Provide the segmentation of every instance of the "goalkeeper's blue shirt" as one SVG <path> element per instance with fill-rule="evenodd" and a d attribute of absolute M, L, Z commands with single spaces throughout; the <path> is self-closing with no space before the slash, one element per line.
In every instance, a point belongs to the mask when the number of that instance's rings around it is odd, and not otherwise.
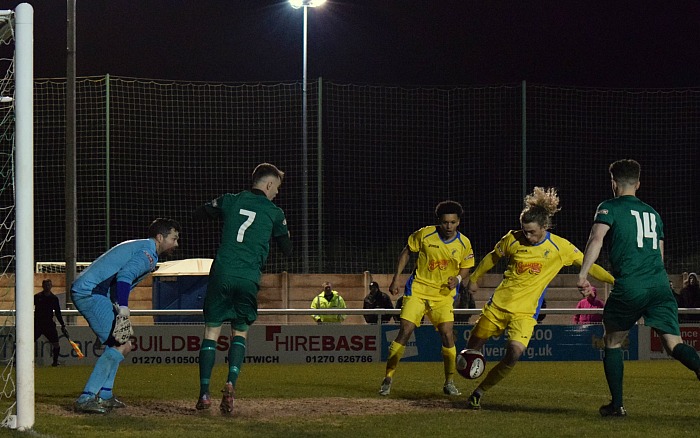
<path fill-rule="evenodd" d="M 122 242 L 106 252 L 97 259 L 77 277 L 71 288 L 74 294 L 83 296 L 92 294 L 108 296 L 114 303 L 116 294 L 116 282 L 125 282 L 131 285 L 132 290 L 147 274 L 155 270 L 158 259 L 155 241 L 150 238 Z"/>

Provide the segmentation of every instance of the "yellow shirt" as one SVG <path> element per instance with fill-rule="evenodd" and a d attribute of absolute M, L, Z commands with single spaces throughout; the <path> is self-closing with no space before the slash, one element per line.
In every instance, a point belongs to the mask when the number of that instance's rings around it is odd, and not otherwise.
<path fill-rule="evenodd" d="M 496 245 L 493 251 L 483 259 L 470 277 L 471 282 L 475 282 L 493 266 L 502 257 L 508 257 L 508 263 L 503 279 L 494 292 L 489 302 L 504 310 L 513 313 L 533 314 L 538 310 L 546 288 L 562 267 L 574 264 L 580 266 L 583 260 L 583 253 L 567 240 L 549 232 L 541 243 L 534 245 L 530 244 L 524 236 L 521 230 L 508 232 Z M 598 279 L 613 284 L 614 278 L 600 267 L 596 265 L 591 271 L 591 275 Z"/>
<path fill-rule="evenodd" d="M 475 265 L 473 250 L 469 239 L 458 231 L 456 236 L 449 241 L 443 241 L 438 232 L 436 226 L 429 226 L 420 229 L 409 236 L 408 241 L 408 247 L 410 251 L 419 253 L 413 283 L 413 295 L 419 296 L 423 298 L 442 298 L 455 295 L 455 289 L 450 290 L 447 286 L 447 281 L 450 276 L 457 276 L 461 268 L 471 268 Z"/>

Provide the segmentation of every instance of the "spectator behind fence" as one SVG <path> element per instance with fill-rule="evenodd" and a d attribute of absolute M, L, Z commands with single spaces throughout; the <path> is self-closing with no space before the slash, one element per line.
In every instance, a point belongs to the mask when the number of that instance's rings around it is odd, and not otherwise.
<path fill-rule="evenodd" d="M 379 285 L 376 281 L 372 281 L 369 286 L 369 293 L 365 298 L 363 302 L 363 309 L 393 309 L 394 307 L 389 295 L 381 291 Z M 366 314 L 364 317 L 365 321 L 370 324 L 376 324 L 379 319 L 377 314 Z M 382 323 L 386 323 L 390 321 L 392 316 L 389 314 L 382 314 L 381 319 Z"/>
<path fill-rule="evenodd" d="M 595 287 L 591 286 L 589 290 L 581 290 L 580 292 L 583 297 L 577 304 L 576 309 L 604 308 L 604 302 L 597 298 L 597 291 Z M 584 324 L 601 323 L 603 319 L 602 314 L 575 314 L 573 317 L 574 324 Z"/>
<path fill-rule="evenodd" d="M 347 304 L 337 291 L 333 290 L 331 283 L 326 281 L 322 284 L 323 289 L 320 294 L 314 298 L 311 304 L 311 309 L 323 309 L 336 308 L 345 309 Z M 346 315 L 336 314 L 325 314 L 321 315 L 312 315 L 313 319 L 318 323 L 341 323 L 346 317 Z"/>
<path fill-rule="evenodd" d="M 476 305 L 474 297 L 472 293 L 468 290 L 465 279 L 460 283 L 458 292 L 455 297 L 454 302 L 454 309 L 475 309 Z M 471 316 L 470 314 L 455 314 L 454 317 L 455 322 L 461 323 L 465 324 L 468 323 Z"/>
<path fill-rule="evenodd" d="M 58 360 L 60 352 L 59 339 L 54 320 L 54 315 L 61 326 L 61 330 L 64 336 L 68 337 L 68 333 L 62 316 L 58 298 L 52 292 L 52 281 L 49 279 L 44 279 L 42 283 L 42 291 L 34 295 L 35 320 L 34 321 L 34 341 L 38 340 L 40 336 L 44 335 L 48 339 L 52 346 L 52 355 L 53 359 L 52 366 L 59 366 Z"/>
<path fill-rule="evenodd" d="M 678 307 L 683 308 L 700 308 L 700 285 L 698 282 L 698 277 L 696 273 L 690 273 L 688 276 L 687 285 L 682 288 L 678 296 Z M 689 323 L 700 322 L 700 314 L 696 313 L 694 314 L 679 314 L 679 322 L 684 323 Z"/>

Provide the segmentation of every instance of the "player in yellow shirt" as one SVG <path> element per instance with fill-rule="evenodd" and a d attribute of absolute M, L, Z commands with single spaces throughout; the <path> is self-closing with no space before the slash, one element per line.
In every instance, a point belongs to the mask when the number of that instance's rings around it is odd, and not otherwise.
<path fill-rule="evenodd" d="M 583 254 L 569 241 L 548 231 L 552 225 L 552 217 L 559 209 L 559 199 L 555 188 L 535 187 L 532 193 L 525 197 L 525 207 L 520 216 L 521 230 L 510 230 L 483 259 L 469 278 L 468 288 L 473 293 L 477 291 L 479 278 L 496 265 L 501 258 L 506 257 L 508 261 L 503 279 L 483 308 L 480 316 L 469 337 L 468 348 L 480 350 L 490 337 L 500 335 L 508 330 L 508 338 L 505 356 L 487 375 L 469 397 L 468 404 L 471 409 L 480 409 L 480 400 L 484 392 L 491 388 L 507 376 L 516 364 L 527 346 L 537 323 L 537 318 L 544 299 L 547 286 L 563 267 L 573 265 L 582 266 Z M 590 271 L 592 277 L 613 285 L 615 279 L 600 266 L 594 265 Z"/>
<path fill-rule="evenodd" d="M 461 395 L 454 384 L 453 377 L 456 371 L 456 352 L 453 330 L 454 321 L 453 302 L 457 286 L 474 265 L 474 254 L 469 239 L 457 230 L 463 210 L 459 203 L 447 200 L 437 204 L 435 211 L 438 224 L 419 229 L 409 236 L 407 244 L 399 255 L 396 271 L 389 289 L 394 296 L 399 292 L 398 280 L 410 258 L 410 252 L 418 253 L 416 268 L 406 284 L 400 318 L 400 328 L 396 338 L 390 345 L 386 368 L 386 374 L 379 393 L 384 396 L 389 395 L 395 370 L 405 350 L 405 346 L 416 327 L 420 326 L 423 316 L 427 315 L 441 336 L 445 376 L 443 392 L 448 395 Z"/>

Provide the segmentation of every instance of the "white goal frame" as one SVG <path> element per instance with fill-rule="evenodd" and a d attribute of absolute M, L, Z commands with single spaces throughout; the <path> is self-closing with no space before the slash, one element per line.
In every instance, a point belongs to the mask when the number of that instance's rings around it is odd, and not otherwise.
<path fill-rule="evenodd" d="M 4 424 L 21 431 L 29 430 L 33 427 L 35 420 L 34 343 L 33 310 L 34 280 L 34 240 L 33 147 L 34 143 L 33 118 L 33 45 L 34 9 L 29 3 L 22 3 L 13 10 L 0 10 L 4 25 L 0 32 L 14 32 L 15 85 L 13 98 L 15 109 L 15 170 L 15 272 L 16 334 L 15 364 L 16 382 L 16 416 L 10 416 Z"/>

